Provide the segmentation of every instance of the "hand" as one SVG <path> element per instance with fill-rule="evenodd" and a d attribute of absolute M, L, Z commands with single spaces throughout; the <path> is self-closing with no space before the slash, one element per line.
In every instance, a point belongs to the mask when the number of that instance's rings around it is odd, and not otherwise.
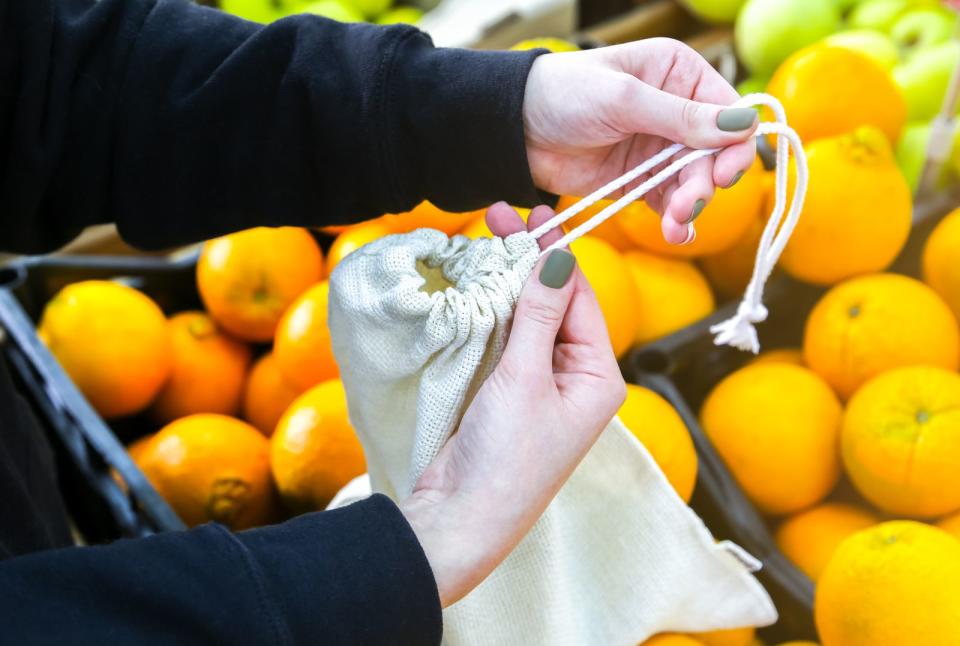
<path fill-rule="evenodd" d="M 508 342 L 502 358 L 465 413 L 460 426 L 421 477 L 413 492 L 400 506 L 421 542 L 437 581 L 442 605 L 446 607 L 476 587 L 513 549 L 530 530 L 625 399 L 625 387 L 595 295 L 580 269 L 571 264 L 569 276 L 556 288 L 540 282 L 544 263 L 550 261 L 554 282 L 565 279 L 557 265 L 574 259 L 561 249 L 559 259 L 541 259 L 521 293 Z M 523 222 L 513 209 L 502 203 L 490 207 L 486 222 L 496 235 L 505 236 L 523 229 Z M 553 216 L 549 207 L 536 207 L 528 220 L 531 229 Z M 562 233 L 555 229 L 540 240 L 542 248 L 557 240 Z"/>
<path fill-rule="evenodd" d="M 558 194 L 586 195 L 629 170 L 675 141 L 692 148 L 727 147 L 716 156 L 697 161 L 647 195 L 646 202 L 661 215 L 664 238 L 674 244 L 684 243 L 698 199 L 708 203 L 716 187 L 728 187 L 752 164 L 756 146 L 750 137 L 758 123 L 753 112 L 728 111 L 719 125 L 740 130 L 726 131 L 718 127 L 718 115 L 740 96 L 698 53 L 676 40 L 658 38 L 580 52 L 541 55 L 535 62 L 528 77 L 523 112 L 528 160 L 537 187 Z"/>

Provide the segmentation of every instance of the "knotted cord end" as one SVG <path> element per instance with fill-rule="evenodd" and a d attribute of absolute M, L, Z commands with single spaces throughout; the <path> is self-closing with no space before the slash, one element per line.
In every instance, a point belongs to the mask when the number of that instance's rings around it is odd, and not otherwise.
<path fill-rule="evenodd" d="M 714 345 L 726 345 L 757 354 L 760 347 L 755 324 L 765 321 L 768 315 L 768 309 L 761 303 L 753 304 L 747 301 L 743 301 L 738 308 L 736 314 L 729 319 L 710 327 L 710 331 L 715 334 Z"/>

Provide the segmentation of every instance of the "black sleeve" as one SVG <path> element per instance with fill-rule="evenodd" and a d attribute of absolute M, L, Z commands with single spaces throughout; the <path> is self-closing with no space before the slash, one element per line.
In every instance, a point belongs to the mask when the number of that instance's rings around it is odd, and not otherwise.
<path fill-rule="evenodd" d="M 314 16 L 293 16 L 265 27 L 179 0 L 0 0 L 0 251 L 39 252 L 56 248 L 90 224 L 115 221 L 129 243 L 155 249 L 257 225 L 312 225 L 348 222 L 409 208 L 425 198 L 448 210 L 474 209 L 499 199 L 529 205 L 537 201 L 525 154 L 521 111 L 527 74 L 538 52 L 482 52 L 435 48 L 424 34 L 409 26 L 344 25 Z"/>
<path fill-rule="evenodd" d="M 36 644 L 225 644 L 345 644 L 439 644 L 442 630 L 440 603 L 432 572 L 415 536 L 396 506 L 381 494 L 342 509 L 302 516 L 277 526 L 232 534 L 222 526 L 211 524 L 186 532 L 169 533 L 138 540 L 123 540 L 104 547 L 73 547 L 0 561 L 0 642 L 25 646 Z"/>

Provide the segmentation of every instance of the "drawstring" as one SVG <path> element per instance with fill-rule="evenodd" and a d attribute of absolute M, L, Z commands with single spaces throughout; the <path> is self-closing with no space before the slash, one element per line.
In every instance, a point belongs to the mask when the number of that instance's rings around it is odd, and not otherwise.
<path fill-rule="evenodd" d="M 795 131 L 787 125 L 784 109 L 778 100 L 766 94 L 749 94 L 738 101 L 731 107 L 766 106 L 773 111 L 776 121 L 760 123 L 753 137 L 775 134 L 777 138 L 774 208 L 760 239 L 752 276 L 736 313 L 733 317 L 711 327 L 717 345 L 727 345 L 755 353 L 759 352 L 759 342 L 754 325 L 766 320 L 768 312 L 763 303 L 763 289 L 794 229 L 801 213 L 808 182 L 808 168 L 801 141 Z M 543 254 L 564 246 L 586 234 L 693 162 L 719 152 L 719 148 L 694 150 L 677 159 L 545 249 Z M 682 144 L 673 144 L 625 174 L 590 194 L 529 233 L 536 240 L 602 199 L 665 162 L 685 148 Z M 788 212 L 786 208 L 789 150 L 795 155 L 796 186 Z M 693 233 L 692 222 L 688 227 L 688 240 Z"/>

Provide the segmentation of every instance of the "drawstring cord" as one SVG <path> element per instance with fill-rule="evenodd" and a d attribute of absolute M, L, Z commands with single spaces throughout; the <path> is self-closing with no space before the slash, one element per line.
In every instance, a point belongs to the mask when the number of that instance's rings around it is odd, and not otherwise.
<path fill-rule="evenodd" d="M 787 125 L 785 111 L 778 100 L 766 94 L 751 94 L 741 98 L 732 107 L 766 106 L 773 111 L 776 121 L 760 123 L 753 136 L 777 135 L 774 209 L 764 229 L 759 243 L 752 276 L 734 317 L 710 327 L 716 345 L 727 345 L 756 354 L 760 349 L 755 325 L 766 320 L 768 312 L 763 303 L 764 285 L 772 272 L 798 221 L 803 206 L 809 178 L 806 158 L 799 136 Z M 667 180 L 693 162 L 719 152 L 719 148 L 693 150 L 664 168 L 575 228 L 544 250 L 543 254 L 564 246 L 588 233 L 621 210 Z M 673 144 L 618 178 L 590 194 L 530 232 L 533 239 L 538 239 L 610 194 L 656 168 L 686 148 L 680 144 Z M 795 158 L 796 186 L 789 209 L 786 204 L 789 154 L 791 149 Z M 688 240 L 693 233 L 693 223 L 688 225 Z"/>

